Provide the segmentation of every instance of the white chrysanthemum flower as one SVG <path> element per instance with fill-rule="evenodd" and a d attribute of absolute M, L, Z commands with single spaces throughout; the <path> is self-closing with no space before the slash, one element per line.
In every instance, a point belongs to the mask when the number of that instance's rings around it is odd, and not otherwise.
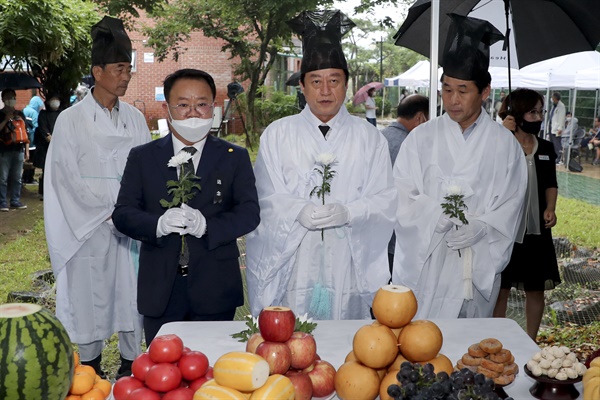
<path fill-rule="evenodd" d="M 461 195 L 463 191 L 461 187 L 458 185 L 452 185 L 448 187 L 448 195 Z"/>
<path fill-rule="evenodd" d="M 330 153 L 322 153 L 317 156 L 316 161 L 319 164 L 324 166 L 328 166 L 336 161 L 336 157 L 334 154 Z"/>
<path fill-rule="evenodd" d="M 185 163 L 192 158 L 192 156 L 189 152 L 185 151 L 182 151 L 172 157 L 171 158 L 168 163 L 168 167 L 176 167 L 180 166 Z"/>

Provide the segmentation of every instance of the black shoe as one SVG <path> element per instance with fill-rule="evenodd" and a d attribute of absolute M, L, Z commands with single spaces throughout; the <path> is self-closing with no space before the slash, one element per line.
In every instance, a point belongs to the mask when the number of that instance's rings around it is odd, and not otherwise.
<path fill-rule="evenodd" d="M 125 359 L 121 356 L 120 358 L 121 360 L 121 364 L 119 368 L 115 377 L 115 380 L 117 380 L 121 378 L 121 377 L 130 376 L 132 375 L 132 369 L 131 371 L 133 361 Z"/>
<path fill-rule="evenodd" d="M 93 367 L 96 372 L 97 375 L 102 379 L 106 379 L 106 375 L 104 371 L 101 368 L 101 355 L 90 361 L 81 361 L 81 364 L 86 365 Z"/>

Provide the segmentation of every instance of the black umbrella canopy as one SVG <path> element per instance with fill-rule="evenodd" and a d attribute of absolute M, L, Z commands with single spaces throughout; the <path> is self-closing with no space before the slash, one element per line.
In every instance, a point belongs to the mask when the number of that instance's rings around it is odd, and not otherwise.
<path fill-rule="evenodd" d="M 298 72 L 294 72 L 288 79 L 286 82 L 286 85 L 289 86 L 299 86 L 300 81 L 301 73 L 299 70 Z"/>
<path fill-rule="evenodd" d="M 487 20 L 502 32 L 508 31 L 503 11 L 508 10 L 513 29 L 509 34 L 516 58 L 512 57 L 510 63 L 513 68 L 520 68 L 533 63 L 567 54 L 583 51 L 595 50 L 600 42 L 600 0 L 441 0 L 439 15 L 439 35 L 440 39 L 439 56 L 442 61 L 443 44 L 450 26 L 450 19 L 447 14 L 452 13 Z M 428 57 L 430 50 L 431 0 L 418 0 L 410 7 L 408 16 L 394 37 L 396 45 L 406 47 Z"/>
<path fill-rule="evenodd" d="M 20 72 L 6 72 L 4 73 L 0 73 L 0 91 L 10 88 L 16 90 L 20 90 L 36 88 L 42 88 L 42 85 L 38 82 L 36 78 L 28 74 Z"/>

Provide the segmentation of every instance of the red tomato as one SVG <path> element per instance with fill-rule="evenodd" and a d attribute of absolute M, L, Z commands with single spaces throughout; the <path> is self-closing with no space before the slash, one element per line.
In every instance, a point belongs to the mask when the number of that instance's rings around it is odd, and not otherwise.
<path fill-rule="evenodd" d="M 188 388 L 179 388 L 174 390 L 170 391 L 163 395 L 162 400 L 193 400 L 194 394 L 196 392 Z"/>
<path fill-rule="evenodd" d="M 197 379 L 190 383 L 188 387 L 195 392 L 206 382 L 213 378 L 209 378 L 206 376 L 200 377 L 202 378 Z"/>
<path fill-rule="evenodd" d="M 151 389 L 158 392 L 167 392 L 179 387 L 182 379 L 181 373 L 176 365 L 168 363 L 158 363 L 150 368 L 146 375 L 145 384 Z"/>
<path fill-rule="evenodd" d="M 113 387 L 113 396 L 115 400 L 127 400 L 128 395 L 135 390 L 144 387 L 144 383 L 132 376 L 123 377 L 116 381 Z"/>
<path fill-rule="evenodd" d="M 160 400 L 161 396 L 157 393 L 146 387 L 136 389 L 127 396 L 126 400 Z"/>
<path fill-rule="evenodd" d="M 183 342 L 177 335 L 171 334 L 156 336 L 151 343 L 148 352 L 152 361 L 156 363 L 173 363 L 178 361 L 182 354 L 183 350 Z"/>
<path fill-rule="evenodd" d="M 184 354 L 188 352 L 192 351 L 189 347 L 185 347 L 184 346 L 183 351 Z"/>
<path fill-rule="evenodd" d="M 132 366 L 132 372 L 134 376 L 144 383 L 146 375 L 149 370 L 155 363 L 151 359 L 149 353 L 142 353 L 133 361 Z"/>
<path fill-rule="evenodd" d="M 205 375 L 207 378 L 212 379 L 214 378 L 213 371 L 213 367 L 209 367 Z"/>
<path fill-rule="evenodd" d="M 204 353 L 197 351 L 191 351 L 187 353 L 184 353 L 179 360 L 178 364 L 178 368 L 180 369 L 183 379 L 190 381 L 192 381 L 204 376 L 209 368 L 209 362 L 207 357 Z"/>

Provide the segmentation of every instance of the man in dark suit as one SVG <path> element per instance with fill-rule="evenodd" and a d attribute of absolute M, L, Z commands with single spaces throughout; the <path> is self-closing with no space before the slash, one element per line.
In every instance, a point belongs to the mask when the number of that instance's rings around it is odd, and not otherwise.
<path fill-rule="evenodd" d="M 243 305 L 243 291 L 238 259 L 237 239 L 255 229 L 259 222 L 259 209 L 254 175 L 248 152 L 244 149 L 208 134 L 212 123 L 214 101 L 216 90 L 213 78 L 207 72 L 191 69 L 182 69 L 168 76 L 164 82 L 165 108 L 169 117 L 170 134 L 163 138 L 135 148 L 129 154 L 113 216 L 113 222 L 119 231 L 142 242 L 138 280 L 138 310 L 143 315 L 146 344 L 150 343 L 162 325 L 167 322 L 193 320 L 232 320 L 237 306 Z M 189 158 L 201 189 L 192 188 L 193 197 L 182 204 L 171 204 L 168 210 L 161 205 L 161 199 L 173 203 L 173 195 L 168 193 L 167 181 L 177 181 L 181 173 L 186 174 L 186 167 L 167 167 L 173 156 Z"/>

